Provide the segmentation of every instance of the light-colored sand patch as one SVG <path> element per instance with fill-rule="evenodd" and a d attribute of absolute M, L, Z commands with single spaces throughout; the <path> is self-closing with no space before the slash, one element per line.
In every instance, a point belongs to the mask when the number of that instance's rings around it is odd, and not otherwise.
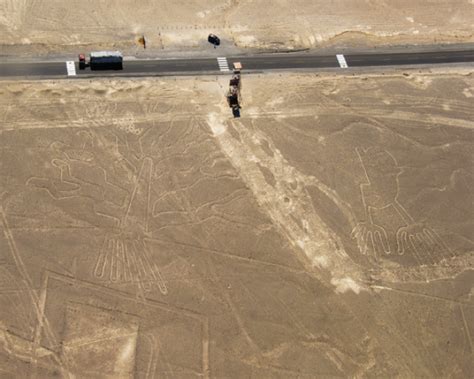
<path fill-rule="evenodd" d="M 336 292 L 340 293 L 344 293 L 349 291 L 353 291 L 354 293 L 359 294 L 362 289 L 362 287 L 356 283 L 352 278 L 346 277 L 347 278 L 336 279 L 332 279 L 331 282 L 336 288 Z"/>
<path fill-rule="evenodd" d="M 464 96 L 468 98 L 472 98 L 474 96 L 473 93 L 472 88 L 465 88 L 462 93 L 463 93 Z"/>
<path fill-rule="evenodd" d="M 306 256 L 311 266 L 331 275 L 337 285 L 349 274 L 355 278 L 354 283 L 362 277 L 358 267 L 351 260 L 344 250 L 343 245 L 338 236 L 325 224 L 312 207 L 310 198 L 305 188 L 308 184 L 315 185 L 330 196 L 334 201 L 339 202 L 338 196 L 314 178 L 307 177 L 290 165 L 278 150 L 272 144 L 268 137 L 256 128 L 236 122 L 232 122 L 233 128 L 240 135 L 238 140 L 227 130 L 226 123 L 222 116 L 216 113 L 210 113 L 207 118 L 208 124 L 222 149 L 242 178 L 252 191 L 258 203 L 285 237 L 289 240 L 292 245 L 301 249 Z M 272 176 L 276 183 L 269 183 L 266 179 L 261 167 L 265 168 Z M 262 140 L 271 151 L 271 156 L 262 147 Z M 354 285 L 349 289 L 359 288 Z M 340 208 L 346 207 L 342 203 Z"/>
<path fill-rule="evenodd" d="M 255 36 L 251 35 L 239 35 L 236 42 L 240 45 L 244 46 L 248 46 L 253 44 L 257 41 L 256 40 Z"/>
<path fill-rule="evenodd" d="M 64 51 L 65 46 L 85 45 L 98 48 L 111 45 L 132 52 L 136 47 L 136 38 L 143 34 L 147 36 L 147 49 L 165 49 L 200 48 L 208 33 L 212 32 L 240 47 L 262 48 L 274 50 L 295 48 L 310 48 L 321 45 L 332 45 L 346 42 L 370 45 L 412 43 L 473 42 L 472 23 L 473 4 L 464 0 L 437 1 L 421 0 L 412 3 L 405 0 L 393 0 L 389 2 L 355 2 L 348 0 L 330 2 L 318 0 L 276 1 L 270 3 L 266 0 L 244 0 L 216 3 L 209 0 L 176 0 L 172 2 L 161 0 L 140 0 L 140 7 L 132 0 L 113 1 L 71 0 L 66 2 L 57 0 L 25 1 L 2 0 L 0 4 L 0 45 L 28 45 L 29 49 L 43 51 L 40 49 Z M 409 30 L 406 25 L 413 25 L 416 19 L 417 30 Z"/>

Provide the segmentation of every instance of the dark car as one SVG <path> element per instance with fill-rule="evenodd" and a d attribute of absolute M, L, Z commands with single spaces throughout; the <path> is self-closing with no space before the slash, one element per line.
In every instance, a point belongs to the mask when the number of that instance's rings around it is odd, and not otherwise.
<path fill-rule="evenodd" d="M 209 34 L 208 38 L 208 42 L 214 45 L 214 46 L 218 46 L 220 45 L 220 41 L 219 37 L 218 37 L 214 34 Z"/>

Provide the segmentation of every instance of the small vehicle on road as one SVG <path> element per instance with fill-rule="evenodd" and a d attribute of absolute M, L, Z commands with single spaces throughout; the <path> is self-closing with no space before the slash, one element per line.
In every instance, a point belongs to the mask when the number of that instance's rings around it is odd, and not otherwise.
<path fill-rule="evenodd" d="M 208 42 L 214 45 L 214 47 L 218 46 L 220 45 L 220 41 L 219 37 L 214 34 L 210 33 L 208 37 Z"/>

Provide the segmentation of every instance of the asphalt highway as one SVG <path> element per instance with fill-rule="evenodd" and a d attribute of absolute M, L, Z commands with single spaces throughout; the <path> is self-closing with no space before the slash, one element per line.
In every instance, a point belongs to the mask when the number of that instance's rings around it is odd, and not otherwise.
<path fill-rule="evenodd" d="M 221 57 L 220 62 L 215 58 L 164 59 L 150 60 L 130 60 L 124 59 L 124 69 L 120 71 L 92 71 L 88 68 L 79 71 L 77 61 L 72 68 L 72 72 L 66 68 L 66 61 L 62 62 L 12 63 L 0 63 L 0 77 L 63 77 L 68 75 L 85 76 L 104 76 L 118 74 L 133 76 L 187 74 L 185 73 L 205 74 L 225 71 L 227 66 L 231 68 L 233 62 L 241 62 L 246 71 L 255 71 L 304 69 L 339 68 L 344 67 L 335 55 L 312 55 L 308 53 L 288 53 L 282 54 L 247 56 L 237 56 Z M 343 56 L 343 61 L 349 67 L 392 66 L 415 65 L 422 64 L 426 65 L 446 63 L 461 63 L 474 62 L 474 50 L 460 50 L 458 51 L 442 51 L 399 53 L 348 54 Z"/>

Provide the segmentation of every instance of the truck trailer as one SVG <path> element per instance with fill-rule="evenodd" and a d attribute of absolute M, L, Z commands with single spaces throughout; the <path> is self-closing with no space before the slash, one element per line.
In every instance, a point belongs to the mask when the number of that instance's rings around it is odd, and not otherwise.
<path fill-rule="evenodd" d="M 242 66 L 240 62 L 234 62 L 233 74 L 229 82 L 229 89 L 227 93 L 227 100 L 228 104 L 232 111 L 234 117 L 240 117 L 240 111 L 241 107 L 240 102 L 241 76 L 241 72 Z"/>
<path fill-rule="evenodd" d="M 117 51 L 101 51 L 97 52 L 91 52 L 89 56 L 88 62 L 84 54 L 79 54 L 79 69 L 82 70 L 89 66 L 91 70 L 123 70 L 123 57 L 121 52 Z"/>

